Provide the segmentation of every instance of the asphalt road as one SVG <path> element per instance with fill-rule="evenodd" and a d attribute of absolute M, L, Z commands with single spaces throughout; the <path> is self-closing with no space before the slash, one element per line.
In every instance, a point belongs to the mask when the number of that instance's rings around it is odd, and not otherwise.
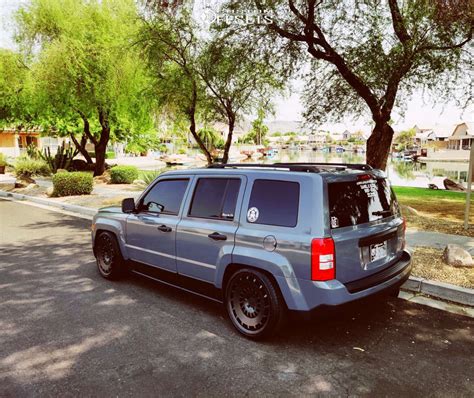
<path fill-rule="evenodd" d="M 321 313 L 317 320 L 310 322 L 291 322 L 278 337 L 263 343 L 248 341 L 235 333 L 219 304 L 134 276 L 119 282 L 108 282 L 98 275 L 90 246 L 89 221 L 18 203 L 0 200 L 0 397 L 52 396 L 253 396 L 324 395 L 347 396 L 474 396 L 474 323 L 472 319 L 396 299 L 377 298 Z"/>

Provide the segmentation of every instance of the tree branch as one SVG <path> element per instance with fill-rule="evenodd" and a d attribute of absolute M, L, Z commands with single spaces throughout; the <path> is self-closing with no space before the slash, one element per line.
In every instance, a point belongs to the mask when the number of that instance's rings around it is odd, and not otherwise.
<path fill-rule="evenodd" d="M 392 22 L 395 33 L 399 40 L 404 45 L 411 40 L 411 37 L 407 31 L 398 5 L 397 0 L 389 0 L 389 6 L 392 18 Z"/>

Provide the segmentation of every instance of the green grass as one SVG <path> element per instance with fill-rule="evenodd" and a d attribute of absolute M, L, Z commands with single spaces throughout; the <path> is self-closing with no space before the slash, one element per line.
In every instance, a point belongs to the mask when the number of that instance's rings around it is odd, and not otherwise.
<path fill-rule="evenodd" d="M 449 191 L 443 190 L 434 190 L 425 188 L 407 187 L 402 187 L 396 186 L 392 188 L 396 194 L 398 199 L 401 201 L 404 199 L 417 200 L 415 199 L 422 200 L 426 199 L 433 200 L 438 199 L 465 202 L 466 194 L 462 192 Z"/>

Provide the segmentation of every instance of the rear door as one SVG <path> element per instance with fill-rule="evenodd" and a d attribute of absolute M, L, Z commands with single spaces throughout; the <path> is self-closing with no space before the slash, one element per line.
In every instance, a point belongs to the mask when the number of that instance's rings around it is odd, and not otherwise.
<path fill-rule="evenodd" d="M 187 178 L 160 179 L 145 195 L 138 204 L 138 212 L 127 217 L 126 238 L 126 245 L 132 260 L 169 271 L 176 272 L 176 253 L 175 249 L 176 229 L 179 219 L 180 208 L 189 182 Z"/>
<path fill-rule="evenodd" d="M 384 178 L 371 174 L 360 174 L 356 176 L 348 175 L 346 180 L 337 179 L 328 181 L 328 194 L 330 225 L 332 236 L 335 242 L 336 260 L 336 278 L 343 283 L 358 280 L 387 268 L 396 263 L 403 253 L 404 239 L 404 227 L 397 201 L 388 181 Z"/>
<path fill-rule="evenodd" d="M 214 282 L 217 264 L 226 256 L 230 257 L 234 248 L 235 236 L 238 226 L 238 215 L 245 185 L 246 178 L 242 176 L 222 176 L 208 176 L 196 178 L 192 197 L 178 226 L 176 242 L 177 258 L 177 269 L 179 274 L 191 277 L 208 282 Z"/>

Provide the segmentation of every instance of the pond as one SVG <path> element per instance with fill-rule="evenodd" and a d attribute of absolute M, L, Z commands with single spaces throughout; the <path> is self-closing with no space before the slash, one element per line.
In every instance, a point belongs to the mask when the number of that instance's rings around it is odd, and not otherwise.
<path fill-rule="evenodd" d="M 387 174 L 393 185 L 400 186 L 407 186 L 428 188 L 428 184 L 435 183 L 439 188 L 443 188 L 443 182 L 444 178 L 448 178 L 465 186 L 468 178 L 468 162 L 430 162 L 424 163 L 403 161 L 395 159 L 390 159 L 387 171 Z M 277 154 L 271 157 L 266 157 L 255 160 L 248 160 L 248 162 L 259 163 L 292 162 L 331 163 L 365 163 L 365 155 L 346 152 L 339 154 L 308 150 L 280 150 Z M 172 169 L 168 167 L 160 171 Z M 184 165 L 178 168 L 186 168 Z"/>
<path fill-rule="evenodd" d="M 403 161 L 395 159 L 390 159 L 387 171 L 387 173 L 393 185 L 402 186 L 422 187 L 427 188 L 429 183 L 436 183 L 441 189 L 444 178 L 448 178 L 452 180 L 466 185 L 468 174 L 468 163 L 456 162 L 430 162 L 424 163 Z M 258 161 L 263 163 L 286 162 L 310 162 L 349 163 L 365 163 L 365 155 L 357 154 L 350 152 L 345 152 L 340 154 L 330 153 L 323 153 L 318 151 L 306 150 L 300 151 L 282 150 L 277 154 L 270 158 L 264 158 Z"/>

